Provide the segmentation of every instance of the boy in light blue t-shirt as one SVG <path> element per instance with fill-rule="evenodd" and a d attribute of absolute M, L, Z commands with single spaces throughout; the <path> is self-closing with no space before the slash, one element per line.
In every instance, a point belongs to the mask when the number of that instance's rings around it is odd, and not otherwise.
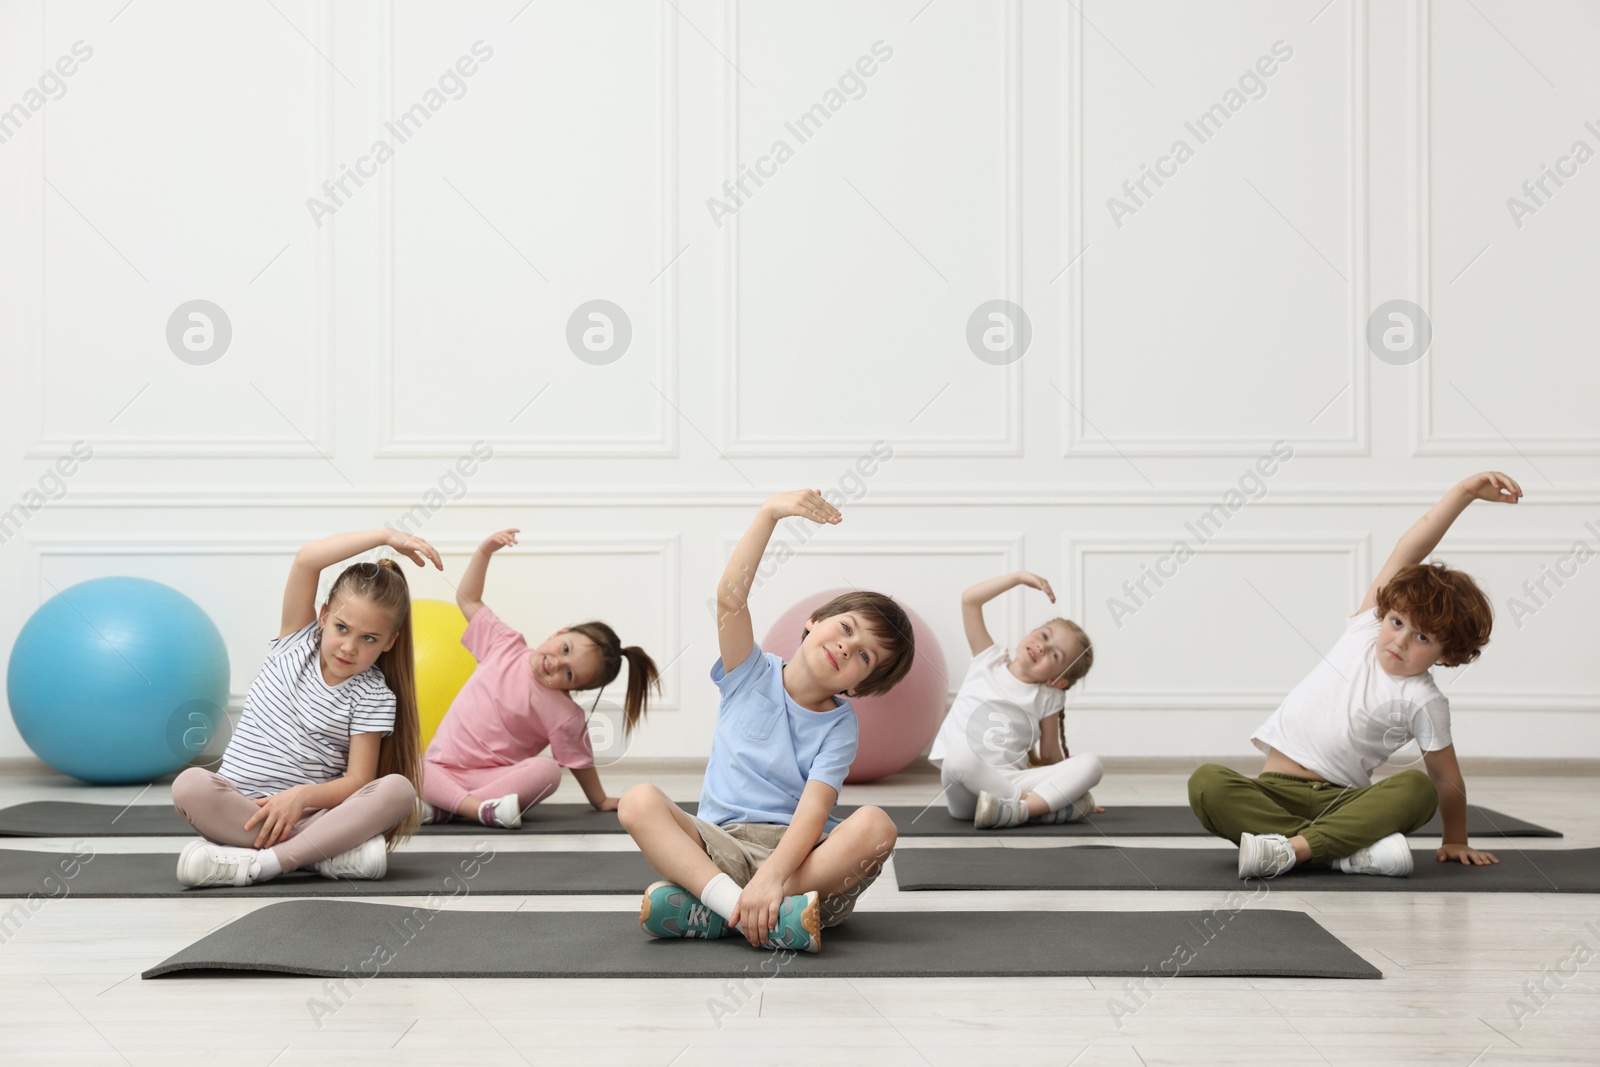
<path fill-rule="evenodd" d="M 847 697 L 887 692 L 908 673 L 915 654 L 911 622 L 893 599 L 873 592 L 851 592 L 827 602 L 809 618 L 801 645 L 787 664 L 755 643 L 746 600 L 758 565 L 778 521 L 793 516 L 833 525 L 843 521 L 839 511 L 814 490 L 799 490 L 767 500 L 733 552 L 717 589 L 719 657 L 710 674 L 722 697 L 697 818 L 686 813 L 654 785 L 637 785 L 622 795 L 618 817 L 664 880 L 649 886 L 641 906 L 640 925 L 655 937 L 717 938 L 739 931 L 754 947 L 819 952 L 821 928 L 842 923 L 890 854 L 898 834 L 883 809 L 864 805 L 842 821 L 830 815 L 857 749 L 858 725 Z"/>

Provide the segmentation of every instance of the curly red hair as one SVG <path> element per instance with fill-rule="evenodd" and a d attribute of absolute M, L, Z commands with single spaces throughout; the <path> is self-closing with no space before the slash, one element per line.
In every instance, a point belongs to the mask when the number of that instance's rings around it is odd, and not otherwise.
<path fill-rule="evenodd" d="M 1441 564 L 1412 564 L 1401 569 L 1378 591 L 1376 612 L 1381 619 L 1394 612 L 1404 615 L 1415 628 L 1431 636 L 1443 650 L 1438 663 L 1443 666 L 1459 666 L 1475 661 L 1490 638 L 1493 616 L 1491 602 L 1470 576 Z"/>

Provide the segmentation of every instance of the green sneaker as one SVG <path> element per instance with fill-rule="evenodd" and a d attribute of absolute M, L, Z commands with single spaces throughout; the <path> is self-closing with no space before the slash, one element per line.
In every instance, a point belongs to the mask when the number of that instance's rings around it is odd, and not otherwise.
<path fill-rule="evenodd" d="M 664 938 L 697 938 L 712 939 L 727 936 L 735 931 L 718 914 L 682 887 L 667 881 L 659 881 L 648 887 L 642 901 L 639 920 L 641 928 L 653 937 Z"/>
<path fill-rule="evenodd" d="M 786 897 L 780 904 L 778 923 L 769 934 L 769 939 L 762 947 L 772 949 L 785 949 L 819 954 L 821 946 L 821 929 L 819 897 L 815 890 L 804 894 Z"/>

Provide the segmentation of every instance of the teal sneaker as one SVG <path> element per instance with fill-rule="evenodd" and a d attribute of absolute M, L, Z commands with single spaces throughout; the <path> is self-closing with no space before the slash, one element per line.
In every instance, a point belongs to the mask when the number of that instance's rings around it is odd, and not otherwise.
<path fill-rule="evenodd" d="M 726 936 L 734 932 L 722 917 L 682 887 L 667 881 L 658 881 L 647 888 L 641 906 L 639 922 L 642 929 L 653 937 L 664 938 L 697 938 L 712 939 Z"/>
<path fill-rule="evenodd" d="M 769 935 L 769 939 L 762 947 L 772 949 L 784 949 L 819 954 L 821 946 L 821 929 L 819 897 L 815 890 L 801 895 L 785 897 L 780 905 L 778 922 Z"/>

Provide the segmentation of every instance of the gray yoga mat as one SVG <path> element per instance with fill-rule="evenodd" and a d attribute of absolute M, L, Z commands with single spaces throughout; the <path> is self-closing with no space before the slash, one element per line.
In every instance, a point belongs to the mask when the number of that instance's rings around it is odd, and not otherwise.
<path fill-rule="evenodd" d="M 1235 890 L 1264 884 L 1259 880 L 1243 881 L 1237 877 L 1237 851 L 1231 848 L 1161 848 L 1090 845 L 1054 848 L 998 849 L 946 848 L 899 849 L 893 857 L 899 890 Z M 1413 850 L 1414 872 L 1406 878 L 1346 874 L 1310 865 L 1295 868 L 1265 884 L 1293 891 L 1493 892 L 1600 893 L 1600 848 L 1526 851 L 1493 849 L 1501 863 L 1477 868 L 1436 861 L 1434 849 Z"/>
<path fill-rule="evenodd" d="M 1382 974 L 1304 913 L 1248 908 L 1187 912 L 858 912 L 846 924 L 824 931 L 820 954 L 760 952 L 736 937 L 715 941 L 657 940 L 644 935 L 632 913 L 435 911 L 357 902 L 317 900 L 279 903 L 251 912 L 142 973 L 144 978 L 191 971 L 271 972 L 351 980 L 350 990 L 370 977 L 748 978 L 757 984 L 774 973 L 806 977 L 911 976 L 1230 976 L 1380 978 Z"/>
<path fill-rule="evenodd" d="M 1002 831 L 976 830 L 970 821 L 954 820 L 942 804 L 929 807 L 885 805 L 903 836 L 1066 837 L 1137 836 L 1208 836 L 1188 807 L 1140 805 L 1114 807 L 1082 824 L 1028 824 Z M 26 803 L 0 809 L 0 836 L 41 837 L 193 836 L 194 830 L 168 805 L 146 804 L 125 807 L 77 802 L 48 801 Z M 526 812 L 520 831 L 492 831 L 496 834 L 513 833 L 575 834 L 623 832 L 614 812 L 595 812 L 588 804 L 540 804 Z M 1469 805 L 1467 827 L 1471 838 L 1562 837 L 1558 832 L 1488 809 Z M 421 835 L 485 833 L 484 827 L 462 819 L 445 824 L 420 828 Z M 1442 828 L 1437 817 L 1411 836 L 1438 837 Z M 856 808 L 843 804 L 835 810 L 842 819 Z M 692 814 L 698 806 L 691 802 L 679 805 Z"/>
<path fill-rule="evenodd" d="M 885 806 L 903 836 L 1061 837 L 1144 836 L 1210 836 L 1187 806 L 1130 805 L 1113 807 L 1078 824 L 1028 824 L 1000 831 L 975 829 L 971 821 L 954 820 L 942 803 L 930 808 Z M 1468 837 L 1562 837 L 1561 833 L 1488 809 L 1468 805 L 1467 824 Z M 1439 837 L 1443 828 L 1437 816 L 1410 836 Z M 842 816 L 848 809 L 842 806 L 835 811 Z"/>
<path fill-rule="evenodd" d="M 640 895 L 658 876 L 639 852 L 520 852 L 483 850 L 473 853 L 430 853 L 403 851 L 390 855 L 388 875 L 380 880 L 326 879 L 306 869 L 260 884 L 241 887 L 185 888 L 176 879 L 177 853 L 145 854 L 90 853 L 87 862 L 74 854 L 0 849 L 0 898 L 50 897 L 119 898 L 202 896 L 279 897 L 328 896 L 368 896 L 606 894 Z M 8 909 L 0 906 L 0 924 Z"/>
<path fill-rule="evenodd" d="M 45 801 L 24 803 L 0 809 L 0 836 L 25 837 L 195 836 L 195 830 L 168 804 L 141 804 L 125 807 L 81 802 Z M 623 832 L 614 812 L 598 812 L 586 804 L 541 804 L 531 809 L 524 817 L 522 831 L 489 830 L 478 823 L 462 820 L 420 827 L 419 834 L 501 834 L 518 832 L 571 834 Z M 697 805 L 683 805 L 693 813 Z"/>

